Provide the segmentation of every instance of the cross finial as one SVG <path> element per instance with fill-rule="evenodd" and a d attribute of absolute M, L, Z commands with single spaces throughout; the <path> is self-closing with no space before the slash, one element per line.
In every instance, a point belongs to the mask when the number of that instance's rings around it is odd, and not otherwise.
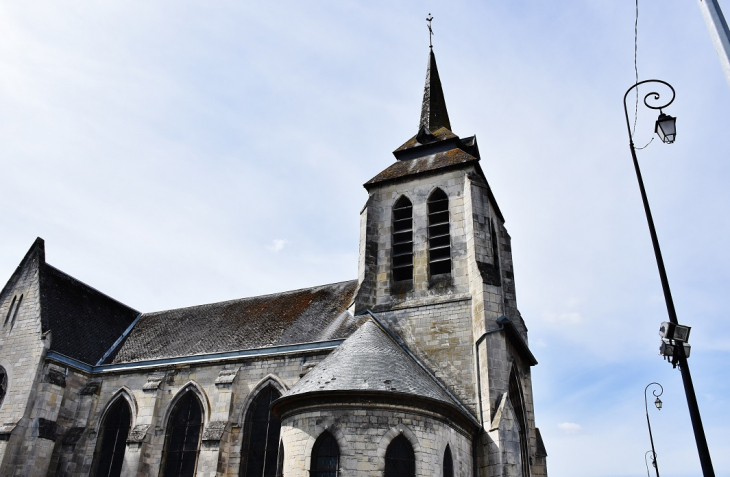
<path fill-rule="evenodd" d="M 429 35 L 429 47 L 433 49 L 432 40 L 433 32 L 432 28 L 431 23 L 433 19 L 432 15 L 429 13 L 427 18 L 426 19 L 428 23 Z"/>

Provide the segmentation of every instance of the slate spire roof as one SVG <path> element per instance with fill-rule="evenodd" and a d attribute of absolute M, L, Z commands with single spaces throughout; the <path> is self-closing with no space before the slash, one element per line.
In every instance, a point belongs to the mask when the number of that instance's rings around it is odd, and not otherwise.
<path fill-rule="evenodd" d="M 426 76 L 419 128 L 419 132 L 424 129 L 433 132 L 443 127 L 451 131 L 451 128 L 442 87 L 434 54 L 432 47 L 429 52 L 429 59 Z"/>
<path fill-rule="evenodd" d="M 293 386 L 281 399 L 312 393 L 333 392 L 375 392 L 393 394 L 406 394 L 441 402 L 451 407 L 460 408 L 460 404 L 453 399 L 447 392 L 372 319 L 369 319 L 334 351 Z"/>

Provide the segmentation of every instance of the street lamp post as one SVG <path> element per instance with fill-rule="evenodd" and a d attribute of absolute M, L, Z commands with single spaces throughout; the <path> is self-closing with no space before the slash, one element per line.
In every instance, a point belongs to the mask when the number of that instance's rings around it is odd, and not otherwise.
<path fill-rule="evenodd" d="M 656 131 L 664 143 L 673 143 L 676 136 L 674 118 L 663 113 L 662 109 L 668 107 L 675 99 L 675 90 L 670 84 L 662 80 L 652 79 L 638 82 L 629 88 L 624 95 L 624 107 L 627 128 L 630 140 L 630 148 L 650 233 L 663 291 L 668 314 L 671 323 L 678 324 L 677 317 L 654 224 L 642 178 L 633 140 L 626 101 L 627 96 L 632 90 L 645 83 L 652 83 L 664 85 L 671 90 L 671 97 L 667 103 L 656 106 L 649 104 L 649 101 L 655 102 L 660 99 L 660 94 L 652 91 L 644 96 L 644 105 L 651 109 L 660 111 L 660 115 L 656 125 Z M 680 369 L 702 470 L 704 477 L 715 477 L 693 385 L 684 346 L 680 343 L 676 348 L 676 362 Z"/>
<path fill-rule="evenodd" d="M 648 410 L 647 397 L 647 391 L 649 387 L 653 385 L 657 385 L 660 389 L 659 393 L 657 394 L 656 390 L 651 391 L 656 398 L 654 403 L 658 410 L 661 410 L 662 402 L 659 398 L 663 392 L 663 387 L 659 383 L 653 382 L 645 386 L 645 406 L 647 422 L 650 438 L 651 445 L 652 463 L 655 469 L 656 477 L 659 477 L 659 472 L 658 467 L 657 456 L 654 445 L 652 432 L 650 422 Z M 646 459 L 646 453 L 645 455 L 645 461 Z"/>

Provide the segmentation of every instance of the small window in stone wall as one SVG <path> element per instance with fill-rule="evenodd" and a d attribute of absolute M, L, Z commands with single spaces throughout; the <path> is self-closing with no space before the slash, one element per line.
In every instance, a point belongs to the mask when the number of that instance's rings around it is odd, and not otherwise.
<path fill-rule="evenodd" d="M 451 273 L 450 232 L 448 197 L 441 189 L 436 189 L 430 196 L 427 202 L 428 208 L 429 269 L 429 276 L 431 276 Z"/>
<path fill-rule="evenodd" d="M 7 392 L 7 382 L 8 382 L 6 370 L 0 365 L 0 405 L 1 407 Z"/>
<path fill-rule="evenodd" d="M 415 457 L 413 449 L 407 438 L 401 434 L 390 443 L 386 451 L 385 460 L 385 466 L 384 477 L 415 477 Z"/>
<path fill-rule="evenodd" d="M 340 454 L 338 445 L 335 439 L 329 432 L 325 432 L 316 441 L 312 452 L 311 471 L 310 473 L 311 477 L 338 477 L 339 461 Z"/>
<path fill-rule="evenodd" d="M 443 477 L 454 477 L 453 462 L 452 455 L 448 444 L 444 452 L 443 465 Z"/>
<path fill-rule="evenodd" d="M 131 415 L 129 406 L 127 402 L 124 398 L 118 398 L 112 405 L 107 412 L 103 422 L 97 446 L 97 459 L 95 476 L 100 477 L 119 477 L 121 473 L 127 439 L 131 425 Z"/>
<path fill-rule="evenodd" d="M 12 300 L 6 316 L 4 322 L 3 326 L 7 325 L 12 315 L 17 298 L 17 294 L 16 296 L 14 296 Z"/>
<path fill-rule="evenodd" d="M 15 310 L 13 313 L 13 317 L 12 317 L 10 325 L 10 329 L 12 329 L 13 328 L 16 321 L 19 310 L 23 300 L 24 295 L 21 294 L 19 299 L 16 305 Z"/>
<path fill-rule="evenodd" d="M 197 397 L 191 390 L 178 400 L 171 412 L 167 426 L 163 459 L 164 470 L 162 474 L 165 477 L 191 477 L 195 474 L 202 427 L 202 407 Z"/>
<path fill-rule="evenodd" d="M 245 439 L 249 442 L 243 444 L 247 449 L 245 460 L 241 460 L 242 470 L 245 464 L 245 473 L 241 473 L 242 477 L 275 477 L 277 470 L 279 443 L 281 424 L 279 420 L 270 410 L 270 404 L 281 395 L 273 386 L 266 386 L 253 401 L 246 415 Z"/>
<path fill-rule="evenodd" d="M 392 243 L 393 277 L 394 281 L 413 280 L 413 217 L 412 204 L 410 200 L 403 195 L 395 204 L 393 208 L 393 232 Z"/>

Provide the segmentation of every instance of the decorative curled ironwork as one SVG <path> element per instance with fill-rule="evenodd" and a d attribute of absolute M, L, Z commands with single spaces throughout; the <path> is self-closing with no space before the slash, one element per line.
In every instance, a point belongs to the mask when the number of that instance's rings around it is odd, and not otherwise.
<path fill-rule="evenodd" d="M 659 387 L 659 392 L 657 395 L 657 390 L 652 390 L 652 395 L 653 393 L 654 397 L 659 398 L 663 393 L 663 389 L 662 385 L 656 382 L 651 382 L 645 389 L 645 408 L 647 403 L 646 396 L 646 392 L 651 385 L 655 385 Z"/>
<path fill-rule="evenodd" d="M 656 459 L 657 455 L 655 450 L 649 417 L 648 409 L 647 396 L 647 392 L 650 386 L 655 385 L 659 387 L 659 392 L 657 395 L 657 389 L 652 390 L 652 394 L 657 398 L 663 394 L 663 388 L 660 383 L 653 382 L 648 384 L 645 388 L 645 406 L 647 422 L 650 438 L 651 446 L 652 460 L 652 464 L 654 467 L 657 477 L 659 477 L 658 463 Z M 646 461 L 646 453 L 645 455 L 645 463 Z M 647 468 L 648 471 L 648 465 Z"/>
<path fill-rule="evenodd" d="M 647 461 L 647 455 L 652 454 L 651 461 L 653 467 L 656 467 L 656 454 L 651 450 L 650 450 L 645 453 L 645 463 L 647 471 L 647 476 L 650 477 L 649 465 Z"/>
<path fill-rule="evenodd" d="M 626 102 L 626 98 L 631 91 L 643 84 L 652 83 L 664 85 L 670 89 L 671 93 L 671 98 L 666 103 L 659 105 L 653 105 L 649 104 L 649 101 L 655 102 L 660 100 L 661 94 L 655 91 L 654 92 L 650 92 L 644 96 L 644 105 L 650 109 L 657 110 L 661 110 L 672 104 L 675 98 L 675 90 L 670 84 L 662 80 L 654 79 L 649 79 L 638 82 L 631 86 L 626 92 L 624 96 L 624 105 L 627 128 L 632 143 L 633 145 L 633 135 L 631 130 Z"/>

